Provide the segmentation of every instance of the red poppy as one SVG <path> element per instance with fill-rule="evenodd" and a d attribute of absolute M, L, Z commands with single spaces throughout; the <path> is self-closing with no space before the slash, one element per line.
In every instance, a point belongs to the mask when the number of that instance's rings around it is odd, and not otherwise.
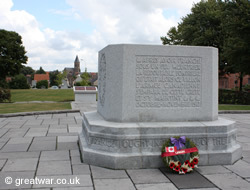
<path fill-rule="evenodd" d="M 179 172 L 180 170 L 180 166 L 176 166 L 175 169 L 175 171 Z"/>
<path fill-rule="evenodd" d="M 192 162 L 190 167 L 194 168 L 195 166 L 196 165 Z"/>
<path fill-rule="evenodd" d="M 176 166 L 175 165 L 172 161 L 169 166 L 171 170 L 172 169 Z"/>
<path fill-rule="evenodd" d="M 187 160 L 184 162 L 186 166 L 187 165 L 190 163 L 189 160 Z"/>
<path fill-rule="evenodd" d="M 181 166 L 181 164 L 182 163 L 178 162 L 178 166 Z"/>
<path fill-rule="evenodd" d="M 199 161 L 197 158 L 194 158 L 193 161 L 194 165 L 197 165 Z"/>
<path fill-rule="evenodd" d="M 187 169 L 182 167 L 183 168 L 181 168 L 184 173 L 188 172 L 187 171 Z"/>

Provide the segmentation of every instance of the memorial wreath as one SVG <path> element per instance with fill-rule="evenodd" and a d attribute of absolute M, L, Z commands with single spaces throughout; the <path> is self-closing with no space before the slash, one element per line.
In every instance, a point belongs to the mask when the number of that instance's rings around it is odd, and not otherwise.
<path fill-rule="evenodd" d="M 185 174 L 185 173 L 193 171 L 193 168 L 197 167 L 197 165 L 199 161 L 199 155 L 198 150 L 195 144 L 190 139 L 185 137 L 186 136 L 174 136 L 165 141 L 165 142 L 162 147 L 162 152 L 161 156 L 163 159 L 164 164 L 165 163 L 166 167 L 171 169 L 172 171 L 177 172 L 180 174 Z"/>

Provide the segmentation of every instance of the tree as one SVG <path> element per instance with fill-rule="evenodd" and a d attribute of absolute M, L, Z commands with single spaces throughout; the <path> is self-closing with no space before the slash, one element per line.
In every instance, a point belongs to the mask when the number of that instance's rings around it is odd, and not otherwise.
<path fill-rule="evenodd" d="M 22 43 L 22 37 L 17 33 L 13 31 L 8 31 L 0 29 L 0 70 L 1 72 L 0 79 L 4 80 L 7 76 L 15 76 L 15 75 L 20 73 L 20 71 L 23 66 L 22 64 L 26 64 L 28 57 L 25 55 L 26 53 L 25 49 Z"/>
<path fill-rule="evenodd" d="M 234 73 L 239 73 L 240 85 L 240 91 L 242 91 L 242 87 L 243 79 L 244 75 L 250 74 L 250 45 L 249 47 L 250 41 L 250 0 L 230 0 L 232 1 L 227 1 L 225 10 L 224 15 L 224 25 L 223 25 L 225 29 L 228 33 L 225 42 L 224 46 L 225 56 L 227 60 L 227 70 Z"/>
<path fill-rule="evenodd" d="M 229 72 L 240 73 L 240 91 L 242 88 L 242 81 L 244 74 L 250 74 L 250 67 L 249 60 L 250 52 L 249 48 L 250 40 L 250 0 L 224 0 L 226 1 L 219 0 L 204 0 L 194 5 L 191 10 L 191 13 L 184 17 L 177 27 L 171 27 L 166 36 L 161 37 L 163 45 L 169 44 L 180 45 L 212 46 L 219 49 L 219 65 L 220 75 Z"/>
<path fill-rule="evenodd" d="M 30 87 L 28 83 L 27 84 L 27 80 L 26 77 L 22 74 L 18 74 L 20 75 L 17 75 L 13 78 L 12 79 L 10 83 L 9 84 L 10 88 L 13 89 L 29 89 Z"/>
<path fill-rule="evenodd" d="M 21 72 L 24 76 L 28 75 L 32 75 L 36 72 L 31 68 L 33 67 L 26 66 L 28 67 L 24 66 L 21 70 Z"/>
<path fill-rule="evenodd" d="M 83 86 L 90 86 L 91 84 L 89 78 L 90 80 L 90 77 L 89 72 L 88 74 L 86 69 L 85 71 L 81 76 L 82 79 L 81 84 Z"/>
<path fill-rule="evenodd" d="M 60 72 L 57 74 L 56 81 L 57 82 L 60 87 L 62 83 L 62 80 L 66 78 L 67 74 L 67 72 L 65 71 L 61 72 Z"/>
<path fill-rule="evenodd" d="M 46 73 L 42 68 L 41 66 L 40 69 L 36 71 L 36 74 L 46 74 Z"/>
<path fill-rule="evenodd" d="M 59 84 L 57 80 L 57 76 L 59 73 L 59 71 L 57 70 L 49 73 L 50 79 L 50 86 L 59 86 Z"/>
<path fill-rule="evenodd" d="M 38 81 L 36 85 L 37 88 L 41 89 L 42 87 L 42 89 L 46 88 L 47 90 L 48 86 L 48 81 L 46 80 L 40 80 L 42 81 Z"/>

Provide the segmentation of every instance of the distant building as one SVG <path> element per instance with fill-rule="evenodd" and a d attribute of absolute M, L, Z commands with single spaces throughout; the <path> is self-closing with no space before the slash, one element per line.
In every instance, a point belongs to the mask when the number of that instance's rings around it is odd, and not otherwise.
<path fill-rule="evenodd" d="M 69 88 L 70 86 L 71 88 L 74 84 L 77 77 L 80 73 L 80 62 L 78 56 L 79 55 L 77 55 L 74 62 L 74 68 L 69 68 L 67 67 L 63 70 L 66 71 L 67 75 L 66 75 Z"/>
<path fill-rule="evenodd" d="M 222 76 L 219 76 L 219 88 L 222 89 L 230 89 L 239 88 L 240 84 L 239 73 L 233 73 L 229 74 L 226 74 Z M 250 84 L 250 75 L 245 75 L 243 78 L 243 80 L 242 85 L 244 86 L 248 84 Z"/>
<path fill-rule="evenodd" d="M 37 82 L 41 81 L 42 80 L 47 80 L 49 85 L 50 83 L 50 81 L 49 72 L 46 72 L 46 74 L 34 74 L 34 80 L 32 82 L 32 86 L 36 86 Z"/>

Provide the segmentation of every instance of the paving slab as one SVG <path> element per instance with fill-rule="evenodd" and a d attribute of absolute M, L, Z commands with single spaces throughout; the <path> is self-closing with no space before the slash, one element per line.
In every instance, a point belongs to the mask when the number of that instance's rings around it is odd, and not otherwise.
<path fill-rule="evenodd" d="M 12 137 L 14 138 L 10 138 L 10 141 L 9 139 L 8 144 L 30 144 L 33 139 L 32 137 Z"/>
<path fill-rule="evenodd" d="M 66 118 L 67 117 L 67 113 L 63 113 L 59 114 L 53 114 L 52 118 Z"/>
<path fill-rule="evenodd" d="M 95 190 L 126 190 L 136 190 L 136 189 L 130 179 L 94 179 L 94 182 Z"/>
<path fill-rule="evenodd" d="M 146 183 L 144 184 L 153 183 L 165 183 L 170 182 L 168 178 L 158 169 L 140 169 L 136 170 L 127 170 L 128 174 L 131 178 L 134 183 L 137 184 L 141 184 Z"/>
<path fill-rule="evenodd" d="M 29 125 L 34 125 L 32 126 L 37 125 L 41 125 L 43 121 L 43 119 L 38 119 L 40 120 L 37 119 L 35 120 L 29 120 L 24 124 Z"/>
<path fill-rule="evenodd" d="M 30 129 L 29 130 L 25 136 L 25 137 L 29 137 L 42 136 L 46 136 L 47 132 L 48 132 L 48 128 L 33 128 L 35 129 L 32 128 Z"/>
<path fill-rule="evenodd" d="M 49 151 L 56 150 L 56 141 L 54 140 L 42 141 L 43 140 L 39 141 L 33 141 L 28 151 Z"/>
<path fill-rule="evenodd" d="M 198 173 L 199 172 L 194 171 L 190 173 L 188 173 L 184 175 L 180 175 L 175 173 L 169 172 L 165 169 L 162 169 L 162 170 L 164 173 L 171 181 L 176 187 L 180 189 L 185 188 L 213 188 L 215 187 L 214 184 L 213 184 L 204 177 Z"/>
<path fill-rule="evenodd" d="M 11 128 L 16 129 L 20 128 L 24 125 L 21 123 L 17 124 L 19 123 L 9 123 L 7 124 L 3 127 L 1 128 L 9 129 L 13 129 Z"/>
<path fill-rule="evenodd" d="M 5 190 L 15 189 L 26 188 L 31 188 L 32 184 L 21 184 L 21 179 L 30 179 L 34 178 L 34 173 L 36 172 L 32 171 L 34 172 L 0 172 L 0 180 L 1 186 L 0 184 L 0 189 Z M 7 180 L 7 183 L 10 183 L 8 184 L 7 185 L 5 180 Z"/>
<path fill-rule="evenodd" d="M 23 143 L 19 144 L 6 144 L 0 151 L 1 152 L 26 152 L 28 149 L 30 145 L 30 143 Z"/>
<path fill-rule="evenodd" d="M 38 158 L 23 158 L 19 159 L 8 159 L 7 163 L 5 165 L 2 170 L 3 171 L 15 172 L 22 171 L 35 171 L 37 166 L 38 160 Z"/>
<path fill-rule="evenodd" d="M 84 164 L 80 164 L 78 165 L 72 165 L 73 173 L 75 175 L 81 175 L 85 174 L 83 175 L 90 174 L 88 175 L 92 174 L 90 172 L 90 168 L 89 167 L 91 166 Z"/>
<path fill-rule="evenodd" d="M 247 178 L 245 177 L 250 177 L 250 163 L 248 163 L 242 160 L 237 161 L 234 165 L 225 165 L 226 168 L 232 171 L 242 177 Z"/>
<path fill-rule="evenodd" d="M 45 114 L 43 115 L 38 115 L 37 117 L 38 121 L 39 119 L 43 119 L 47 120 L 52 118 L 52 114 Z"/>
<path fill-rule="evenodd" d="M 59 119 L 59 124 L 76 124 L 76 122 L 74 118 L 63 118 Z"/>
<path fill-rule="evenodd" d="M 170 190 L 179 190 L 171 183 L 158 183 L 156 184 L 136 184 L 136 186 L 137 190 L 161 190 L 165 189 Z"/>
<path fill-rule="evenodd" d="M 1 159 L 11 159 L 26 158 L 38 158 L 40 154 L 40 152 L 18 152 L 2 153 L 1 151 L 0 158 Z"/>
<path fill-rule="evenodd" d="M 48 129 L 49 128 L 49 124 L 35 125 L 28 125 L 24 124 L 22 127 L 22 129 L 29 129 L 33 128 L 31 129 L 41 128 Z"/>
<path fill-rule="evenodd" d="M 115 170 L 99 167 L 95 166 L 91 166 L 92 175 L 94 179 L 103 179 L 114 178 L 112 179 L 117 178 L 128 178 L 128 176 L 125 171 L 126 170 Z"/>
<path fill-rule="evenodd" d="M 250 186 L 250 183 L 233 173 L 228 173 L 224 174 L 220 174 L 206 175 L 204 176 L 211 181 L 213 183 L 219 188 L 224 190 L 249 190 Z"/>
<path fill-rule="evenodd" d="M 6 159 L 4 159 L 2 160 L 1 158 L 0 163 L 0 172 L 1 170 L 5 164 L 6 163 Z M 0 180 L 0 182 L 1 182 L 1 181 Z"/>
<path fill-rule="evenodd" d="M 72 174 L 71 165 L 70 166 L 70 161 L 40 161 L 38 167 L 37 172 L 37 176 L 48 175 L 63 175 Z"/>
<path fill-rule="evenodd" d="M 52 187 L 60 187 L 64 188 L 69 187 L 93 187 L 92 181 L 90 175 L 58 175 L 54 176 L 37 176 L 38 179 L 50 179 L 52 180 L 52 184 L 38 184 L 32 186 L 35 188 Z M 56 183 L 57 181 L 58 180 L 62 182 L 66 182 L 66 184 L 58 183 Z"/>
<path fill-rule="evenodd" d="M 78 142 L 78 136 L 58 136 L 57 147 L 58 150 L 75 150 L 79 149 L 77 142 Z"/>
<path fill-rule="evenodd" d="M 78 156 L 80 157 L 80 153 L 79 150 L 70 150 L 70 153 L 71 157 Z"/>
<path fill-rule="evenodd" d="M 64 151 L 43 151 L 41 152 L 40 161 L 46 161 L 61 160 L 68 160 L 69 162 L 70 158 L 69 155 L 69 151 L 65 150 L 67 151 L 62 150 Z"/>
<path fill-rule="evenodd" d="M 66 124 L 60 124 L 62 125 L 56 124 L 50 124 L 50 129 L 53 128 L 66 128 L 67 130 L 68 125 Z"/>
<path fill-rule="evenodd" d="M 204 175 L 211 174 L 227 173 L 231 173 L 233 172 L 224 167 L 220 165 L 216 165 L 218 166 L 199 166 L 199 168 L 196 168 L 196 171 L 200 172 L 199 173 Z"/>
<path fill-rule="evenodd" d="M 27 133 L 28 129 L 9 129 L 10 130 L 7 129 L 5 130 L 9 130 L 8 131 L 8 132 L 4 134 L 5 135 L 1 137 L 7 138 L 18 137 L 22 137 Z M 1 130 L 3 130 L 2 128 Z"/>
<path fill-rule="evenodd" d="M 60 188 L 53 188 L 53 190 L 93 190 L 93 187 L 68 187 L 62 188 L 64 187 Z"/>
<path fill-rule="evenodd" d="M 59 123 L 59 119 L 57 118 L 53 119 L 43 119 L 45 120 L 41 123 L 44 125 L 45 124 L 54 125 L 58 125 Z"/>
<path fill-rule="evenodd" d="M 81 158 L 78 156 L 73 156 L 72 158 L 71 156 L 71 161 L 72 165 L 77 164 L 82 164 Z"/>

